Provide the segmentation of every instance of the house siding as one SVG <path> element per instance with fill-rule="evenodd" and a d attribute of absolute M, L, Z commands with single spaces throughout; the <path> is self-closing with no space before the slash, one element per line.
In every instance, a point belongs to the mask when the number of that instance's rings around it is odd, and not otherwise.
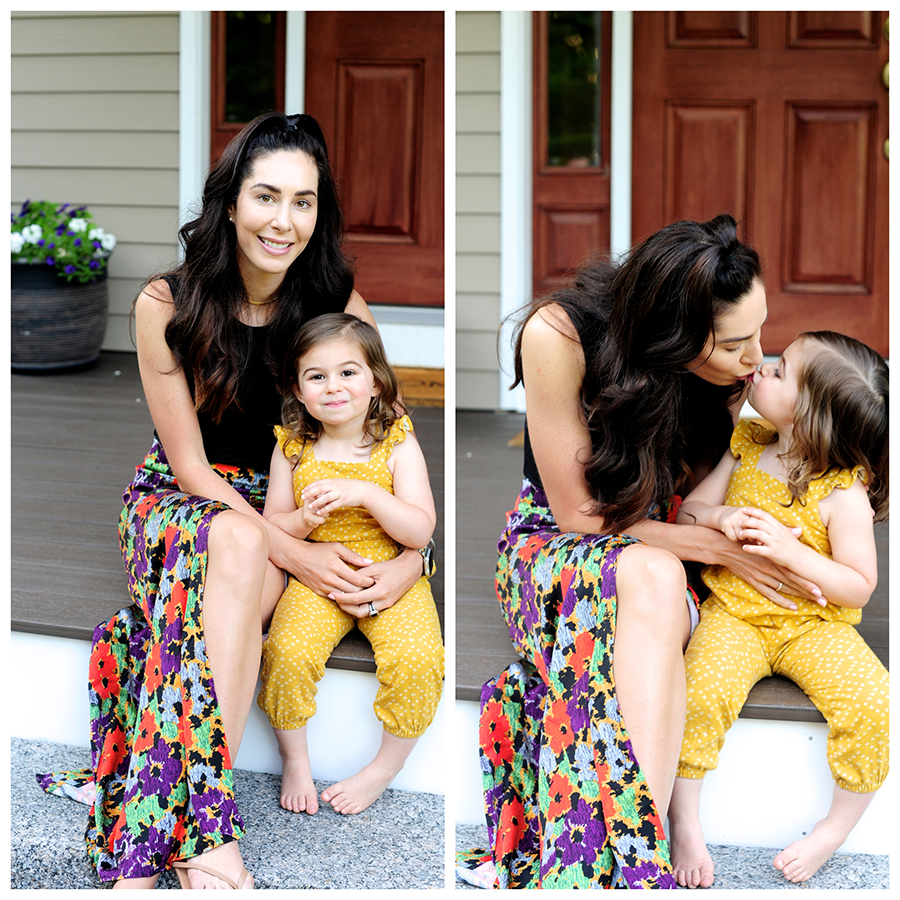
<path fill-rule="evenodd" d="M 103 347 L 109 350 L 133 350 L 128 324 L 131 305 L 143 282 L 151 275 L 172 266 L 177 261 L 179 132 L 179 14 L 175 12 L 12 12 L 11 17 L 11 197 L 14 212 L 26 198 L 87 205 L 97 224 L 116 235 L 118 242 L 109 266 L 110 319 Z"/>
<path fill-rule="evenodd" d="M 501 227 L 500 222 L 500 12 L 459 12 L 456 16 L 456 103 L 456 204 L 456 263 L 457 407 L 465 409 L 496 409 L 498 405 L 499 366 L 497 354 L 497 333 L 500 322 Z"/>

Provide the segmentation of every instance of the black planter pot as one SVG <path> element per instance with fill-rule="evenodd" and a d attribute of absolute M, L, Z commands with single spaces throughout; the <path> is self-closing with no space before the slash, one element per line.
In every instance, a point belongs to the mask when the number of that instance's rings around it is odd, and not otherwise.
<path fill-rule="evenodd" d="M 98 360 L 107 325 L 108 311 L 107 270 L 91 282 L 84 284 L 57 277 L 54 267 L 37 265 L 13 264 L 11 270 L 11 361 L 13 370 L 44 371 L 88 365 Z"/>

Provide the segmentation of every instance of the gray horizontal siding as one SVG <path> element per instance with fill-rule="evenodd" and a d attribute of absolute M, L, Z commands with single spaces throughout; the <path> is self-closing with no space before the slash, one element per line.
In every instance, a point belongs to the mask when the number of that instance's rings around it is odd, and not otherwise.
<path fill-rule="evenodd" d="M 172 266 L 177 259 L 179 153 L 179 21 L 178 12 L 13 12 L 11 19 L 11 199 L 15 211 L 26 198 L 87 205 L 97 224 L 116 235 L 118 242 L 109 266 L 110 318 L 104 349 L 133 350 L 127 326 L 130 307 L 143 282 L 152 274 Z"/>
<path fill-rule="evenodd" d="M 464 409 L 495 409 L 498 405 L 499 370 L 496 347 L 500 311 L 500 32 L 500 12 L 459 12 L 456 17 L 456 195 L 457 407 Z"/>

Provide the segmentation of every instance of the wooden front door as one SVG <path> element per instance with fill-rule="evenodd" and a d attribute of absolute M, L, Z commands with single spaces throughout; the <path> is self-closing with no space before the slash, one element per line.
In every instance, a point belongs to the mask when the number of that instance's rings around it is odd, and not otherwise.
<path fill-rule="evenodd" d="M 740 223 L 740 235 L 759 251 L 771 312 L 764 334 L 764 351 L 776 355 L 802 330 L 829 329 L 856 336 L 887 356 L 888 350 L 888 93 L 881 76 L 889 55 L 884 27 L 886 12 L 634 12 L 633 238 L 635 242 L 678 218 L 703 220 L 730 211 Z"/>
<path fill-rule="evenodd" d="M 444 174 L 443 170 L 444 36 L 442 12 L 308 12 L 307 16 L 306 109 L 323 127 L 345 211 L 348 247 L 357 260 L 357 289 L 368 303 L 443 306 L 443 276 Z"/>

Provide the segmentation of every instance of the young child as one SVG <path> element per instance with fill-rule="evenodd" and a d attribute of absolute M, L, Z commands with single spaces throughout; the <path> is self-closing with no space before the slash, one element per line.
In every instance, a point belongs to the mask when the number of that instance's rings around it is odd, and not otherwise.
<path fill-rule="evenodd" d="M 405 547 L 420 548 L 428 546 L 437 519 L 425 461 L 398 394 L 398 383 L 376 330 L 350 314 L 328 314 L 314 318 L 299 331 L 288 353 L 282 427 L 278 427 L 264 516 L 297 538 L 337 542 L 374 562 L 391 559 Z M 418 738 L 432 721 L 442 692 L 443 648 L 438 617 L 426 575 L 390 608 L 346 611 L 332 600 L 314 593 L 291 576 L 274 614 L 263 650 L 262 688 L 257 701 L 274 727 L 283 761 L 281 805 L 292 812 L 316 813 L 319 801 L 310 770 L 306 726 L 315 711 L 316 685 L 335 646 L 356 625 L 373 645 L 379 686 L 373 708 L 384 729 L 377 757 L 354 776 L 326 788 L 321 797 L 343 815 L 360 813 L 379 797 L 401 769 Z"/>
<path fill-rule="evenodd" d="M 816 586 L 813 601 L 791 594 L 788 584 L 770 585 L 783 597 L 783 609 L 722 566 L 706 567 L 703 578 L 712 593 L 701 608 L 701 620 L 685 655 L 688 695 L 686 726 L 669 815 L 673 867 L 677 882 L 686 887 L 710 887 L 714 867 L 700 827 L 699 804 L 703 776 L 716 766 L 725 733 L 737 717 L 753 684 L 775 672 L 791 678 L 804 690 L 829 723 L 828 758 L 835 784 L 830 810 L 808 835 L 775 855 L 774 864 L 790 882 L 807 881 L 844 842 L 884 780 L 888 766 L 888 674 L 854 627 L 877 582 L 873 522 L 888 518 L 888 369 L 879 355 L 858 341 L 830 332 L 802 333 L 775 364 L 765 364 L 752 378 L 748 399 L 754 409 L 774 427 L 773 431 L 743 420 L 732 435 L 731 448 L 716 468 L 686 499 L 676 521 L 716 527 L 750 553 L 761 556 Z"/>

